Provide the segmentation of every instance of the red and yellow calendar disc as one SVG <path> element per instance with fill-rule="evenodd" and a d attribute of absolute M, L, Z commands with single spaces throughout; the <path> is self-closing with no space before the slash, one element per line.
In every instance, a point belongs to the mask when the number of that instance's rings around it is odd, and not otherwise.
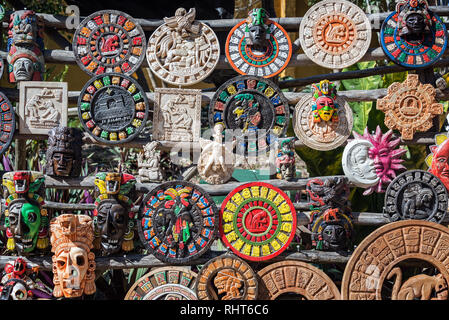
<path fill-rule="evenodd" d="M 226 198 L 222 204 L 220 212 L 220 234 L 222 242 L 236 254 L 245 259 L 253 261 L 261 261 L 268 260 L 282 253 L 289 245 L 295 234 L 297 220 L 296 216 L 296 212 L 290 199 L 282 190 L 267 183 L 259 182 L 252 182 L 240 186 L 233 190 Z"/>

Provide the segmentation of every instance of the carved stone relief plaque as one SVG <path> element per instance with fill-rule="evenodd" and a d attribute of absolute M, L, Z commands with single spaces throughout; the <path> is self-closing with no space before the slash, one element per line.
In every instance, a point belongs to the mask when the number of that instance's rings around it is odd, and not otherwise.
<path fill-rule="evenodd" d="M 195 289 L 197 274 L 189 269 L 188 267 L 161 267 L 153 270 L 143 276 L 134 283 L 125 296 L 125 300 L 197 300 Z"/>
<path fill-rule="evenodd" d="M 430 129 L 433 124 L 432 120 L 435 116 L 443 113 L 443 105 L 435 100 L 436 89 L 430 84 L 422 84 L 419 80 L 418 74 L 408 74 L 407 78 L 403 83 L 395 82 L 388 87 L 388 94 L 383 98 L 377 100 L 376 108 L 384 112 L 385 116 L 384 124 L 391 129 L 396 129 L 400 131 L 403 139 L 408 140 L 413 139 L 414 133 L 418 131 L 424 132 Z"/>
<path fill-rule="evenodd" d="M 448 296 L 449 273 L 447 266 L 449 251 L 449 231 L 447 227 L 428 221 L 409 220 L 390 223 L 377 229 L 369 235 L 357 246 L 345 268 L 341 288 L 342 300 L 379 300 L 383 299 L 402 300 L 446 300 Z"/>
<path fill-rule="evenodd" d="M 144 59 L 146 46 L 146 39 L 143 30 L 137 22 L 130 16 L 124 12 L 112 10 L 102 10 L 94 13 L 85 18 L 80 24 L 75 32 L 73 39 L 73 51 L 75 55 L 75 59 L 81 69 L 92 76 L 104 73 L 122 73 L 128 75 L 134 73 L 139 67 Z"/>
<path fill-rule="evenodd" d="M 8 98 L 0 91 L 0 111 L 1 115 L 0 122 L 0 155 L 4 153 L 9 147 L 12 141 L 14 135 L 15 129 L 15 115 L 14 108 Z"/>
<path fill-rule="evenodd" d="M 258 285 L 256 274 L 245 261 L 231 254 L 226 254 L 212 259 L 204 265 L 198 274 L 196 289 L 197 295 L 199 300 L 253 300 L 257 299 Z"/>
<path fill-rule="evenodd" d="M 311 7 L 302 18 L 299 30 L 300 40 L 301 46 L 308 57 L 314 62 L 323 67 L 333 69 L 337 68 L 340 69 L 345 68 L 358 62 L 365 54 L 369 47 L 371 39 L 371 24 L 365 13 L 361 9 L 351 2 L 343 0 L 327 0 L 319 2 Z"/>
<path fill-rule="evenodd" d="M 153 140 L 182 142 L 183 141 L 199 141 L 201 130 L 201 89 L 160 88 L 155 88 L 155 100 L 153 118 Z"/>
<path fill-rule="evenodd" d="M 295 234 L 296 226 L 296 212 L 292 203 L 288 196 L 280 189 L 264 182 L 253 182 L 241 185 L 232 191 L 225 199 L 222 204 L 220 212 L 220 233 L 222 242 L 237 255 L 247 260 L 256 261 L 263 261 L 268 260 L 278 255 L 287 249 Z"/>
<path fill-rule="evenodd" d="M 389 216 L 392 221 L 411 219 L 424 220 L 441 223 L 447 213 L 448 207 L 448 198 L 447 191 L 443 183 L 435 176 L 429 172 L 421 170 L 411 170 L 403 173 L 396 177 L 389 185 L 385 193 L 384 212 Z"/>
<path fill-rule="evenodd" d="M 337 287 L 329 277 L 321 270 L 308 263 L 297 261 L 288 260 L 271 264 L 267 266 L 258 272 L 259 284 L 259 294 L 258 298 L 262 300 L 276 300 L 288 295 L 289 299 L 293 295 L 300 300 L 340 300 L 340 293 Z"/>
<path fill-rule="evenodd" d="M 67 126 L 68 91 L 66 82 L 48 82 L 26 81 L 21 81 L 19 85 L 19 132 L 23 134 L 47 134 L 50 129 L 57 126 Z"/>
<path fill-rule="evenodd" d="M 220 54 L 220 48 L 217 36 L 210 27 L 201 22 L 195 21 L 196 12 L 194 7 L 188 11 L 183 8 L 178 8 L 175 13 L 176 16 L 164 18 L 164 23 L 153 32 L 148 41 L 147 56 L 148 64 L 153 72 L 165 82 L 175 85 L 191 85 L 199 82 L 206 78 L 213 70 L 218 62 Z"/>

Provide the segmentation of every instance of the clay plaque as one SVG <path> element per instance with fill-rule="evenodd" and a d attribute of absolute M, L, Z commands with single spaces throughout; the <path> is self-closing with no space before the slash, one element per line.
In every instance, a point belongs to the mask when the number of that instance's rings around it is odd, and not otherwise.
<path fill-rule="evenodd" d="M 275 76 L 284 70 L 287 66 L 290 60 L 292 53 L 292 45 L 288 34 L 282 26 L 270 19 L 266 10 L 262 8 L 257 8 L 250 11 L 247 19 L 239 23 L 232 29 L 228 35 L 226 43 L 226 56 L 232 68 L 241 74 L 258 76 L 268 78 Z"/>
<path fill-rule="evenodd" d="M 342 145 L 347 139 L 350 136 L 353 124 L 353 115 L 352 110 L 348 103 L 342 98 L 336 95 L 336 90 L 330 88 L 333 84 L 325 80 L 311 87 L 314 91 L 313 96 L 306 95 L 297 103 L 293 117 L 293 121 L 294 131 L 297 137 L 307 146 L 316 150 L 325 151 L 334 149 Z"/>
<path fill-rule="evenodd" d="M 287 130 L 289 121 L 289 108 L 287 100 L 278 86 L 268 79 L 252 76 L 238 76 L 228 81 L 221 85 L 214 95 L 209 107 L 209 124 L 211 128 L 220 123 L 224 125 L 225 130 L 232 129 L 237 140 L 244 150 L 251 151 L 265 150 L 275 138 L 283 136 Z"/>
<path fill-rule="evenodd" d="M 146 39 L 143 30 L 137 22 L 130 16 L 124 12 L 112 10 L 102 10 L 94 13 L 85 18 L 80 24 L 76 30 L 73 39 L 73 51 L 75 55 L 75 59 L 80 68 L 92 76 L 105 73 L 121 73 L 129 75 L 135 72 L 139 67 L 144 59 L 146 46 Z"/>
<path fill-rule="evenodd" d="M 15 130 L 15 115 L 14 108 L 8 98 L 0 91 L 0 106 L 1 110 L 0 127 L 1 128 L 0 135 L 0 155 L 4 153 L 9 147 L 13 138 Z"/>
<path fill-rule="evenodd" d="M 22 134 L 47 134 L 50 129 L 57 126 L 67 126 L 67 115 L 68 101 L 67 82 L 49 82 L 27 81 L 21 81 L 19 85 L 19 132 Z"/>
<path fill-rule="evenodd" d="M 183 8 L 178 8 L 175 13 L 175 16 L 164 18 L 164 23 L 153 32 L 148 41 L 147 58 L 148 64 L 153 72 L 161 79 L 166 82 L 175 85 L 191 85 L 199 82 L 206 78 L 213 70 L 218 62 L 220 54 L 220 48 L 217 36 L 210 27 L 203 23 L 195 20 L 196 12 L 195 8 L 191 8 L 188 12 Z"/>
<path fill-rule="evenodd" d="M 443 105 L 435 100 L 436 89 L 430 84 L 422 84 L 419 80 L 418 74 L 408 74 L 407 78 L 403 83 L 395 82 L 388 87 L 388 94 L 383 98 L 377 100 L 376 108 L 384 112 L 385 116 L 384 122 L 387 127 L 391 129 L 396 129 L 400 131 L 403 139 L 408 140 L 413 139 L 414 133 L 418 131 L 424 132 L 430 129 L 433 124 L 432 120 L 435 116 L 443 113 Z"/>
<path fill-rule="evenodd" d="M 126 142 L 135 138 L 145 126 L 148 115 L 148 102 L 146 94 L 136 80 L 123 74 L 113 73 L 99 75 L 89 80 L 82 89 L 78 101 L 78 115 L 81 123 L 86 131 L 97 141 L 109 144 L 114 144 Z"/>
<path fill-rule="evenodd" d="M 301 46 L 307 56 L 315 63 L 326 68 L 333 69 L 342 69 L 350 66 L 356 63 L 364 56 L 368 49 L 371 41 L 371 24 L 365 13 L 361 9 L 351 2 L 343 0 L 325 0 L 317 3 L 310 8 L 302 18 L 299 30 L 300 40 Z"/>
<path fill-rule="evenodd" d="M 155 88 L 155 100 L 153 118 L 153 140 L 166 141 L 199 141 L 201 130 L 201 89 L 160 88 Z"/>
<path fill-rule="evenodd" d="M 245 261 L 231 254 L 225 254 L 208 261 L 201 269 L 198 275 L 196 286 L 197 295 L 199 300 L 253 300 L 257 299 L 258 285 L 256 274 Z"/>
<path fill-rule="evenodd" d="M 161 268 L 157 268 L 144 275 L 134 283 L 125 296 L 125 300 L 197 300 L 195 289 L 195 283 L 198 275 L 187 267 L 163 267 Z"/>
<path fill-rule="evenodd" d="M 430 66 L 442 57 L 447 46 L 447 34 L 445 25 L 441 19 L 428 8 L 428 2 L 425 0 L 399 0 L 396 5 L 396 10 L 389 15 L 384 21 L 381 27 L 379 39 L 383 50 L 389 59 L 395 63 L 405 67 L 414 68 L 421 68 Z"/>
<path fill-rule="evenodd" d="M 418 170 L 411 170 L 403 173 L 398 176 L 391 182 L 386 191 L 385 196 L 384 212 L 389 216 L 392 221 L 411 219 L 424 220 L 441 223 L 446 214 L 448 206 L 448 197 L 446 189 L 443 183 L 435 176 L 429 172 Z"/>
<path fill-rule="evenodd" d="M 259 299 L 264 300 L 271 300 L 282 299 L 284 295 L 291 299 L 293 294 L 296 299 L 303 300 L 340 300 L 340 293 L 337 287 L 329 277 L 321 270 L 308 263 L 298 261 L 289 260 L 270 264 L 258 272 L 259 284 Z"/>
<path fill-rule="evenodd" d="M 222 242 L 237 255 L 247 260 L 256 261 L 263 261 L 268 260 L 278 255 L 287 249 L 295 234 L 296 226 L 296 212 L 292 203 L 288 196 L 280 189 L 264 182 L 253 182 L 241 185 L 232 191 L 225 199 L 222 204 L 220 212 L 220 234 Z"/>
<path fill-rule="evenodd" d="M 447 227 L 428 221 L 409 220 L 390 223 L 377 229 L 369 235 L 357 246 L 345 268 L 341 288 L 342 300 L 379 300 L 383 299 L 400 300 L 446 300 L 448 296 L 449 273 L 446 265 L 449 252 L 449 232 Z M 413 268 L 405 263 L 413 262 Z"/>
<path fill-rule="evenodd" d="M 218 225 L 218 209 L 212 199 L 203 189 L 196 185 L 185 181 L 170 181 L 159 185 L 148 193 L 143 200 L 139 210 L 138 231 L 140 239 L 147 250 L 160 260 L 169 263 L 186 263 L 196 259 L 208 250 L 215 238 Z"/>

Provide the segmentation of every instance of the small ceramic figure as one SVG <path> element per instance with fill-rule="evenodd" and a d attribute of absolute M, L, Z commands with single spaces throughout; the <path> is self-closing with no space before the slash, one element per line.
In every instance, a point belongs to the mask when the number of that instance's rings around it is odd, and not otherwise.
<path fill-rule="evenodd" d="M 278 153 L 276 159 L 276 177 L 279 179 L 290 180 L 296 177 L 295 155 L 294 146 L 295 138 L 292 138 L 284 140 L 280 143 L 280 148 L 278 149 Z"/>
<path fill-rule="evenodd" d="M 138 173 L 137 179 L 140 183 L 145 182 L 159 182 L 163 180 L 164 176 L 163 172 L 161 168 L 161 157 L 160 153 L 157 149 L 161 144 L 157 141 L 153 141 L 148 143 L 143 146 L 143 153 L 138 154 L 137 163 L 139 168 Z"/>

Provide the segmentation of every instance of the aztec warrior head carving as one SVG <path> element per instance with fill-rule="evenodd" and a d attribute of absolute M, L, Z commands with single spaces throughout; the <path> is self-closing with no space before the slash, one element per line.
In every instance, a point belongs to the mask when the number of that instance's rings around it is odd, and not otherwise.
<path fill-rule="evenodd" d="M 47 175 L 62 176 L 77 177 L 81 174 L 82 157 L 81 153 L 82 145 L 82 134 L 79 129 L 60 126 L 50 130 L 48 134 L 48 148 L 46 154 L 46 158 L 47 160 L 45 170 Z"/>
<path fill-rule="evenodd" d="M 339 106 L 335 102 L 337 93 L 336 86 L 328 80 L 324 80 L 317 84 L 313 84 L 312 89 L 314 90 L 313 97 L 313 106 L 312 104 L 313 120 L 314 122 L 329 121 L 337 122 L 338 120 L 337 110 Z"/>
<path fill-rule="evenodd" d="M 417 36 L 421 37 L 423 33 L 430 33 L 430 27 L 432 24 L 432 20 L 430 15 L 428 11 L 428 5 L 427 0 L 400 0 L 396 5 L 396 11 L 399 13 L 398 18 L 399 36 Z"/>
<path fill-rule="evenodd" d="M 37 18 L 33 10 L 20 10 L 11 14 L 8 35 L 8 42 L 7 46 L 8 54 L 7 59 L 8 63 L 9 81 L 12 83 L 25 80 L 40 81 L 45 70 L 45 63 L 42 51 L 43 49 L 43 43 L 37 23 Z"/>
<path fill-rule="evenodd" d="M 52 258 L 53 264 L 53 282 L 55 286 L 53 290 L 53 296 L 58 297 L 73 298 L 82 296 L 84 294 L 90 295 L 96 291 L 95 280 L 95 270 L 96 266 L 94 253 L 90 251 L 93 245 L 92 243 L 94 236 L 92 225 L 92 219 L 86 215 L 62 214 L 56 218 L 52 219 L 50 223 L 52 252 L 54 253 Z"/>
<path fill-rule="evenodd" d="M 258 46 L 263 46 L 266 41 L 270 39 L 270 33 L 271 31 L 266 22 L 268 20 L 269 16 L 266 10 L 262 8 L 255 8 L 249 12 L 247 20 L 247 25 L 245 31 L 245 37 L 248 44 Z"/>

